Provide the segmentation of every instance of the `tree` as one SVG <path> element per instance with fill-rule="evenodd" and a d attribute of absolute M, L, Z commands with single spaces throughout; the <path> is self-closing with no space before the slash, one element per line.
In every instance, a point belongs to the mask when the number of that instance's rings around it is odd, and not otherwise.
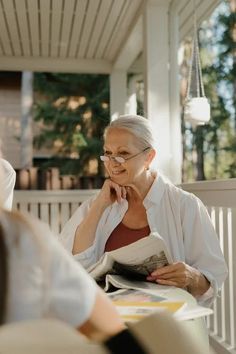
<path fill-rule="evenodd" d="M 35 145 L 39 148 L 45 145 L 53 150 L 53 155 L 44 166 L 56 166 L 60 168 L 61 173 L 84 174 L 89 174 L 89 161 L 94 160 L 97 164 L 97 170 L 100 174 L 102 170 L 102 166 L 99 160 L 99 156 L 102 152 L 102 137 L 105 126 L 109 123 L 109 79 L 107 75 L 90 75 L 47 73 L 36 73 L 34 81 L 35 98 L 34 113 L 34 119 L 43 125 L 39 135 L 35 137 Z"/>
<path fill-rule="evenodd" d="M 236 77 L 234 64 L 235 42 L 232 38 L 232 34 L 235 33 L 231 28 L 235 28 L 235 7 L 233 15 L 229 10 L 229 6 L 228 2 L 222 2 L 216 12 L 208 22 L 203 23 L 199 31 L 200 43 L 200 52 L 203 70 L 203 77 L 206 96 L 210 98 L 211 108 L 211 119 L 208 125 L 198 127 L 194 129 L 187 124 L 183 122 L 183 136 L 184 142 L 188 136 L 188 143 L 184 145 L 184 180 L 188 180 L 190 175 L 196 180 L 232 177 L 236 175 L 235 150 L 235 135 L 232 130 L 235 111 L 235 103 L 236 95 L 233 89 Z M 186 81 L 186 67 L 189 59 L 185 59 L 182 65 L 182 75 Z M 186 51 L 189 58 L 189 45 L 186 41 Z M 193 165 L 196 171 L 191 173 Z M 182 90 L 182 98 L 186 92 Z M 191 136 L 191 144 L 190 141 L 189 136 Z"/>

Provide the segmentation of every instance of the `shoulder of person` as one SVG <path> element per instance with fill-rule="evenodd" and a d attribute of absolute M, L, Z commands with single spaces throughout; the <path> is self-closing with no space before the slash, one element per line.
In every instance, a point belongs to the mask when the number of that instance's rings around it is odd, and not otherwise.
<path fill-rule="evenodd" d="M 12 166 L 11 165 L 7 160 L 0 158 L 0 160 L 4 173 L 5 177 L 7 176 L 11 177 L 15 177 L 16 173 Z"/>
<path fill-rule="evenodd" d="M 194 194 L 184 190 L 178 185 L 176 185 L 169 181 L 168 178 L 161 176 L 162 179 L 165 185 L 165 189 L 171 199 L 171 202 L 177 204 L 182 208 L 183 207 L 187 207 L 195 208 L 204 207 L 204 205 L 200 199 L 195 195 Z"/>

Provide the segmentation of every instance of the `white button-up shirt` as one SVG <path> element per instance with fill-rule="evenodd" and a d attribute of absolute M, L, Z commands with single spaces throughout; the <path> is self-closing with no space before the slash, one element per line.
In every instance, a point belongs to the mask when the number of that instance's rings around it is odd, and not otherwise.
<path fill-rule="evenodd" d="M 207 211 L 201 200 L 192 194 L 184 191 L 167 181 L 161 175 L 157 176 L 143 202 L 147 215 L 148 222 L 151 232 L 158 232 L 165 242 L 169 250 L 174 262 L 181 261 L 199 270 L 210 281 L 211 287 L 206 294 L 201 297 L 200 302 L 206 304 L 216 295 L 227 275 L 227 269 L 225 261 L 218 242 L 217 236 Z M 88 249 L 73 257 L 87 268 L 99 260 L 99 258 L 103 255 L 106 242 L 114 229 L 122 220 L 128 208 L 128 201 L 123 199 L 121 203 L 115 202 L 105 210 L 97 226 L 94 242 Z M 60 239 L 66 249 L 72 251 L 75 233 L 77 227 L 81 222 L 87 213 L 94 198 L 93 197 L 81 205 L 66 224 L 61 233 Z"/>
<path fill-rule="evenodd" d="M 8 286 L 6 316 L 6 323 L 28 320 L 46 318 L 55 318 L 63 321 L 77 328 L 86 321 L 90 316 L 93 309 L 97 292 L 97 285 L 77 262 L 65 251 L 56 238 L 51 233 L 48 226 L 36 219 L 28 218 L 27 223 L 22 221 L 15 216 L 1 212 L 0 215 L 0 223 L 3 227 L 8 254 Z"/>
<path fill-rule="evenodd" d="M 2 177 L 3 181 L 2 186 L 3 190 L 1 191 L 3 200 L 2 199 L 3 205 L 3 207 L 8 210 L 11 210 L 12 206 L 13 198 L 13 192 L 15 184 L 16 178 L 16 174 L 13 168 L 8 161 L 4 160 L 5 159 L 0 158 L 0 162 L 2 169 L 3 173 L 1 177 Z"/>

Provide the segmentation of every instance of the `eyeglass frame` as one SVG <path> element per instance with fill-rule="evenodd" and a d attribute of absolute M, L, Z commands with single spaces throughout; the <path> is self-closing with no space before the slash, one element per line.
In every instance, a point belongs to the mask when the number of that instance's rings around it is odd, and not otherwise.
<path fill-rule="evenodd" d="M 146 147 L 145 149 L 141 151 L 136 154 L 129 157 L 125 158 L 121 156 L 116 156 L 102 155 L 100 156 L 100 160 L 105 163 L 106 162 L 114 161 L 120 164 L 122 164 L 131 159 L 141 154 L 149 149 L 150 149 L 150 147 Z"/>

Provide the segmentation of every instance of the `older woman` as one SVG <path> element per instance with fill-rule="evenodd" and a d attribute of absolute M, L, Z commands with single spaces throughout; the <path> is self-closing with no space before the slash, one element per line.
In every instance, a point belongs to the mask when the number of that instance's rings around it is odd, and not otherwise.
<path fill-rule="evenodd" d="M 122 116 L 115 120 L 106 128 L 104 136 L 104 154 L 101 159 L 109 176 L 97 196 L 92 198 L 81 205 L 64 227 L 61 236 L 62 243 L 86 268 L 96 262 L 105 251 L 109 251 L 124 246 L 150 234 L 150 232 L 157 231 L 163 238 L 174 260 L 173 264 L 156 270 L 148 276 L 147 280 L 154 281 L 159 284 L 174 286 L 186 289 L 202 303 L 206 305 L 210 303 L 220 288 L 227 275 L 227 268 L 212 224 L 205 207 L 199 199 L 173 185 L 158 173 L 151 170 L 150 166 L 156 154 L 152 133 L 152 129 L 147 119 L 139 116 Z"/>

